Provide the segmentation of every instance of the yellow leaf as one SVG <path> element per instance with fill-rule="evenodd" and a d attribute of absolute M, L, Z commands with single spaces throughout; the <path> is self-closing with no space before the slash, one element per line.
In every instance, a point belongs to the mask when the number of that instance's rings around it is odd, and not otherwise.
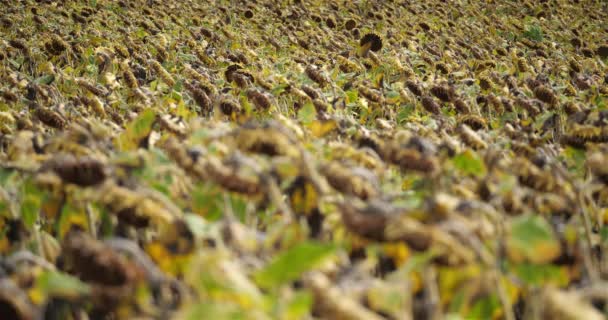
<path fill-rule="evenodd" d="M 460 268 L 440 268 L 438 274 L 439 295 L 440 295 L 442 304 L 448 304 L 453 299 L 454 295 L 458 292 L 458 288 L 467 282 L 478 277 L 481 273 L 481 269 L 479 265 L 474 264 Z"/>
<path fill-rule="evenodd" d="M 54 220 L 59 214 L 62 208 L 63 204 L 63 199 L 60 197 L 51 197 L 41 205 L 41 212 L 44 217 L 48 219 L 52 219 Z"/>
<path fill-rule="evenodd" d="M 329 121 L 315 121 L 311 122 L 308 126 L 313 136 L 317 138 L 324 136 L 332 131 L 337 128 L 337 124 L 336 121 L 332 120 L 327 120 Z"/>
<path fill-rule="evenodd" d="M 405 243 L 399 242 L 394 243 L 388 243 L 384 245 L 384 250 L 387 256 L 391 257 L 397 267 L 401 266 L 411 255 L 410 251 L 408 247 Z"/>
<path fill-rule="evenodd" d="M 27 293 L 30 299 L 35 305 L 39 305 L 43 304 L 46 300 L 46 298 L 47 298 L 45 294 L 39 287 L 35 286 L 28 290 Z"/>
<path fill-rule="evenodd" d="M 6 254 L 10 248 L 10 242 L 7 237 L 2 237 L 0 240 L 0 254 Z"/>
<path fill-rule="evenodd" d="M 317 194 L 312 184 L 300 178 L 300 180 L 295 182 L 290 193 L 290 199 L 291 205 L 295 213 L 299 214 L 308 215 L 312 213 L 318 207 L 317 202 Z"/>

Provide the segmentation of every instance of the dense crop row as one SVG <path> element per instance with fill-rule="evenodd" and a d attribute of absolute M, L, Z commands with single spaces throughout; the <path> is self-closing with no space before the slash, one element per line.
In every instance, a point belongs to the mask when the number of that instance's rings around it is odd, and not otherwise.
<path fill-rule="evenodd" d="M 395 319 L 604 319 L 608 314 L 608 11 L 606 1 L 165 1 L 154 0 L 4 1 L 0 2 L 0 319 Z"/>

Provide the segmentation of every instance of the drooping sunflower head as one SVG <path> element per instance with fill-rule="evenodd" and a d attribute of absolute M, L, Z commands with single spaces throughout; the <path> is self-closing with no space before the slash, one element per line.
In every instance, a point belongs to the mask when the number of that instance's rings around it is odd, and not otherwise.
<path fill-rule="evenodd" d="M 366 33 L 360 40 L 360 44 L 361 48 L 369 47 L 369 50 L 376 52 L 380 50 L 381 49 L 383 44 L 380 36 L 374 33 Z"/>

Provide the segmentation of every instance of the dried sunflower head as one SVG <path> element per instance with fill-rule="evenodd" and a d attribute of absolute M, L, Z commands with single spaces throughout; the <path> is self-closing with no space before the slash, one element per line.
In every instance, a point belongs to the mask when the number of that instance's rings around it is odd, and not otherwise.
<path fill-rule="evenodd" d="M 374 33 L 368 33 L 363 36 L 360 40 L 360 47 L 361 51 L 359 52 L 365 53 L 369 50 L 376 52 L 380 50 L 381 49 L 383 44 L 382 41 L 381 37 Z"/>

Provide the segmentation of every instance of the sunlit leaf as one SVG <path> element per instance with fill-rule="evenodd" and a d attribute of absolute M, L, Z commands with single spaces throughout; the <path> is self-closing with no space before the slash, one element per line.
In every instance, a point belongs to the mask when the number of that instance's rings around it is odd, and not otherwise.
<path fill-rule="evenodd" d="M 307 316 L 310 312 L 312 305 L 313 301 L 313 297 L 311 293 L 307 291 L 300 291 L 295 293 L 295 294 L 288 303 L 287 307 L 283 316 L 282 319 L 301 319 Z"/>
<path fill-rule="evenodd" d="M 452 301 L 453 307 L 458 311 L 460 307 L 458 303 L 452 300 L 457 299 L 459 292 L 457 289 L 465 283 L 465 282 L 480 276 L 482 269 L 477 265 L 472 265 L 461 268 L 440 268 L 438 271 L 438 282 L 440 297 L 445 302 Z"/>
<path fill-rule="evenodd" d="M 299 178 L 290 189 L 290 196 L 289 198 L 290 204 L 293 209 L 297 214 L 306 215 L 310 215 L 317 207 L 317 199 L 318 195 L 312 184 L 304 179 Z"/>
<path fill-rule="evenodd" d="M 305 124 L 308 124 L 314 121 L 316 117 L 316 110 L 314 106 L 311 102 L 306 102 L 308 103 L 304 104 L 298 112 L 298 120 Z"/>
<path fill-rule="evenodd" d="M 78 229 L 87 230 L 88 229 L 87 218 L 84 210 L 80 210 L 76 208 L 68 203 L 64 205 L 60 214 L 59 219 L 57 219 L 56 231 L 59 239 L 62 239 L 63 237 L 72 227 L 77 226 Z"/>
<path fill-rule="evenodd" d="M 203 218 L 198 215 L 194 214 L 186 214 L 184 218 L 185 221 L 189 228 L 197 238 L 201 238 L 206 235 L 210 228 L 209 224 Z"/>
<path fill-rule="evenodd" d="M 547 264 L 542 265 L 536 264 L 523 263 L 512 266 L 512 268 L 517 277 L 529 285 L 534 285 L 539 286 L 549 284 L 560 286 L 565 286 L 570 282 L 568 270 L 563 267 Z"/>
<path fill-rule="evenodd" d="M 391 315 L 396 318 L 397 318 L 405 312 L 407 306 L 406 305 L 407 297 L 410 293 L 403 290 L 403 286 L 402 283 L 396 282 L 387 283 L 377 282 L 368 290 L 367 297 L 367 301 L 372 309 Z"/>
<path fill-rule="evenodd" d="M 196 185 L 191 194 L 192 202 L 192 210 L 193 212 L 205 217 L 206 220 L 213 221 L 217 220 L 222 217 L 227 206 L 229 206 L 233 212 L 233 213 L 240 221 L 244 221 L 245 216 L 247 209 L 247 201 L 245 198 L 235 195 L 226 195 L 222 189 L 215 185 L 206 183 L 202 183 Z"/>
<path fill-rule="evenodd" d="M 33 196 L 26 196 L 26 198 L 22 201 L 21 206 L 21 216 L 23 220 L 24 225 L 28 228 L 33 228 L 38 217 L 39 207 L 40 209 L 40 204 L 39 199 Z"/>
<path fill-rule="evenodd" d="M 255 273 L 254 277 L 257 283 L 263 287 L 270 288 L 297 279 L 303 273 L 313 268 L 326 258 L 336 251 L 335 246 L 328 244 L 322 244 L 314 242 L 304 242 L 293 247 L 275 257 L 268 265 L 261 270 Z"/>
<path fill-rule="evenodd" d="M 32 181 L 27 181 L 23 186 L 23 198 L 21 202 L 21 216 L 23 220 L 24 225 L 28 228 L 33 228 L 38 218 L 41 204 L 44 199 L 44 194 L 41 190 L 36 187 Z"/>
<path fill-rule="evenodd" d="M 36 283 L 37 288 L 49 296 L 71 299 L 77 298 L 90 293 L 90 287 L 76 278 L 67 274 L 53 271 L 48 271 L 39 276 Z"/>
<path fill-rule="evenodd" d="M 527 261 L 537 264 L 547 263 L 559 256 L 561 251 L 560 243 L 555 236 L 550 224 L 541 216 L 528 214 L 513 219 L 509 226 L 509 235 L 507 241 L 507 250 L 511 259 L 516 262 Z"/>
<path fill-rule="evenodd" d="M 486 173 L 486 169 L 485 165 L 483 161 L 476 153 L 469 149 L 455 156 L 452 161 L 456 169 L 463 173 L 463 174 L 479 176 L 484 176 Z"/>
<path fill-rule="evenodd" d="M 148 135 L 154 122 L 156 117 L 156 113 L 151 109 L 147 109 L 140 114 L 134 121 L 130 123 L 126 126 L 126 130 L 117 138 L 117 143 L 120 150 L 131 150 L 137 148 L 139 141 Z"/>
<path fill-rule="evenodd" d="M 337 121 L 330 120 L 326 121 L 313 121 L 308 124 L 308 128 L 310 129 L 313 136 L 318 137 L 322 137 L 336 129 L 339 125 L 335 122 Z"/>
<path fill-rule="evenodd" d="M 347 104 L 352 103 L 354 103 L 358 101 L 358 90 L 350 90 L 346 92 L 346 102 Z"/>
<path fill-rule="evenodd" d="M 499 310 L 500 306 L 500 302 L 497 295 L 493 294 L 482 298 L 474 304 L 471 310 L 467 315 L 467 319 L 493 319 Z"/>
<path fill-rule="evenodd" d="M 148 134 L 152 124 L 154 122 L 156 114 L 153 110 L 149 109 L 144 111 L 129 125 L 127 129 L 133 138 L 142 138 Z"/>
<path fill-rule="evenodd" d="M 221 207 L 219 206 L 218 199 L 222 194 L 220 189 L 212 186 L 208 184 L 198 184 L 194 189 L 191 194 L 192 200 L 192 208 L 193 212 L 201 215 L 212 221 L 216 220 L 222 216 Z"/>

